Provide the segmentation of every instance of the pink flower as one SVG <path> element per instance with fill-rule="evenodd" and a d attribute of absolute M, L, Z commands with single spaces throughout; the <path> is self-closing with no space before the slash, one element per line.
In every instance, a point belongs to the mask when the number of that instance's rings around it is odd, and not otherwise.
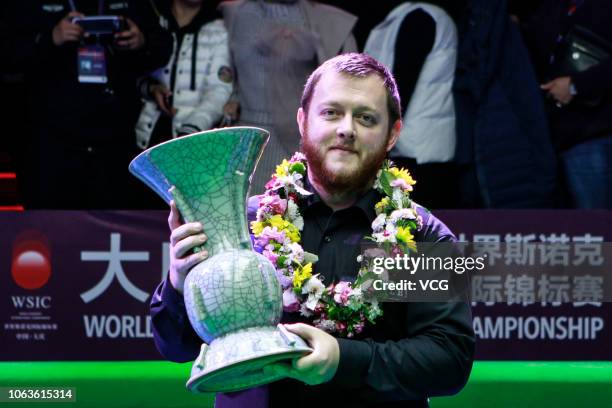
<path fill-rule="evenodd" d="M 287 312 L 296 312 L 300 310 L 300 304 L 298 299 L 295 293 L 291 287 L 283 292 L 283 310 Z"/>
<path fill-rule="evenodd" d="M 286 235 L 284 231 L 279 231 L 274 227 L 267 226 L 263 229 L 259 239 L 264 240 L 266 247 L 271 239 L 282 245 L 286 239 Z"/>
<path fill-rule="evenodd" d="M 262 255 L 266 257 L 272 264 L 276 266 L 277 260 L 279 255 L 270 250 L 266 249 L 262 252 Z"/>
<path fill-rule="evenodd" d="M 276 175 L 273 175 L 271 179 L 265 184 L 265 188 L 266 190 L 270 190 L 274 188 L 277 182 L 277 178 Z"/>
<path fill-rule="evenodd" d="M 295 152 L 293 156 L 291 157 L 290 161 L 291 163 L 299 161 L 303 162 L 306 161 L 306 158 L 304 154 L 300 152 Z"/>
<path fill-rule="evenodd" d="M 358 334 L 362 332 L 364 327 L 364 323 L 362 322 L 355 324 L 354 327 L 354 332 Z"/>
<path fill-rule="evenodd" d="M 334 290 L 334 301 L 339 304 L 344 305 L 348 304 L 348 299 L 351 292 L 351 287 L 349 282 L 342 281 L 335 285 Z"/>
<path fill-rule="evenodd" d="M 285 215 L 284 214 L 287 208 L 287 200 L 281 198 L 277 195 L 265 195 L 260 202 L 260 207 L 267 207 L 271 208 L 273 214 Z"/>
<path fill-rule="evenodd" d="M 343 332 L 347 327 L 346 323 L 340 321 L 336 321 L 338 322 L 335 322 L 336 330 L 339 332 Z"/>
<path fill-rule="evenodd" d="M 390 186 L 393 187 L 400 187 L 402 190 L 407 191 L 412 191 L 413 189 L 414 188 L 403 179 L 402 178 L 398 178 L 390 182 Z"/>

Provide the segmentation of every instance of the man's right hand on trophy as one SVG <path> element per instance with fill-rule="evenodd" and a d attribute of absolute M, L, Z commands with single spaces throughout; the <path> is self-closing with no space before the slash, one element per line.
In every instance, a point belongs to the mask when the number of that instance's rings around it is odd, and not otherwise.
<path fill-rule="evenodd" d="M 168 218 L 168 222 L 171 233 L 170 240 L 170 266 L 169 271 L 170 281 L 172 285 L 182 295 L 185 278 L 190 269 L 201 261 L 208 257 L 208 251 L 204 250 L 197 253 L 191 253 L 192 248 L 203 245 L 207 241 L 207 237 L 204 233 L 203 225 L 198 222 L 182 223 L 179 211 L 174 201 L 170 201 L 170 213 Z"/>

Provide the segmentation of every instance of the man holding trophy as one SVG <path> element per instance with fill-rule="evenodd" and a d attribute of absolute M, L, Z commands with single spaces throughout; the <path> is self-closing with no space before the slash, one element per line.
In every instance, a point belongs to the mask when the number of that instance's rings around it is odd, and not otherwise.
<path fill-rule="evenodd" d="M 241 391 L 217 394 L 216 407 L 286 406 L 427 407 L 429 397 L 457 393 L 466 383 L 472 366 L 474 342 L 469 305 L 463 302 L 368 303 L 361 298 L 361 292 L 355 280 L 359 273 L 358 257 L 363 237 L 369 236 L 379 243 L 387 242 L 405 252 L 417 242 L 455 242 L 455 237 L 446 226 L 423 208 L 410 201 L 408 195 L 415 183 L 406 170 L 393 167 L 385 158 L 396 142 L 402 125 L 399 96 L 394 79 L 386 68 L 365 54 L 344 54 L 329 60 L 316 69 L 307 81 L 297 117 L 301 138 L 302 152 L 279 164 L 263 195 L 251 198 L 248 207 L 254 249 L 272 262 L 282 289 L 283 318 L 281 332 L 299 336 L 313 350 L 290 360 L 272 362 L 263 368 L 263 373 L 276 375 L 281 380 Z M 182 293 L 188 289 L 184 282 L 192 267 L 207 258 L 207 232 L 211 227 L 194 221 L 182 223 L 176 206 L 172 202 L 169 223 L 171 231 L 171 258 L 169 278 L 160 284 L 151 302 L 152 321 L 158 350 L 168 359 L 182 362 L 197 359 L 203 341 L 190 326 Z M 195 247 L 203 248 L 192 254 Z"/>

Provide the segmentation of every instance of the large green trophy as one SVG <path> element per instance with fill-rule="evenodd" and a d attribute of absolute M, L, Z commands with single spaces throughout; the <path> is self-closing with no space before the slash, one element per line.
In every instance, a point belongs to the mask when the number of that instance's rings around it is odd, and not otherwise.
<path fill-rule="evenodd" d="M 209 257 L 194 267 L 187 276 L 184 287 L 185 306 L 191 325 L 204 342 L 200 354 L 194 363 L 187 387 L 194 392 L 227 392 L 240 390 L 275 381 L 283 377 L 272 370 L 263 371 L 263 367 L 273 362 L 297 358 L 312 351 L 302 339 L 279 326 L 282 310 L 282 293 L 274 267 L 269 260 L 252 249 L 246 215 L 246 201 L 249 188 L 249 181 L 269 137 L 265 130 L 248 127 L 237 127 L 213 130 L 175 139 L 146 150 L 131 162 L 129 170 L 168 202 L 173 199 L 186 222 L 200 221 L 204 226 L 208 240 L 204 247 L 209 253 Z"/>

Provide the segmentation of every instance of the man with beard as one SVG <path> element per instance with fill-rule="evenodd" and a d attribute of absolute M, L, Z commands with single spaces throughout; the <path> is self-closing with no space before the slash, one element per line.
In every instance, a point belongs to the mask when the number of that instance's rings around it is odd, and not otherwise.
<path fill-rule="evenodd" d="M 466 382 L 472 366 L 474 343 L 469 307 L 466 303 L 412 303 L 383 303 L 384 314 L 374 325 L 352 339 L 338 338 L 310 325 L 298 313 L 286 313 L 283 317 L 286 329 L 304 338 L 315 351 L 291 364 L 277 364 L 266 368 L 280 371 L 287 379 L 245 391 L 217 395 L 216 407 L 262 406 L 340 406 L 363 407 L 381 406 L 426 407 L 430 396 L 447 395 L 458 392 Z M 372 234 L 371 224 L 376 216 L 374 206 L 382 197 L 373 187 L 378 169 L 396 141 L 401 128 L 399 95 L 394 79 L 386 68 L 365 54 L 344 54 L 327 61 L 314 71 L 306 83 L 297 118 L 309 171 L 305 186 L 314 193 L 298 205 L 305 220 L 300 240 L 304 250 L 319 255 L 314 272 L 321 275 L 326 283 L 354 279 L 360 266 L 356 261 L 362 237 Z M 189 325 L 181 293 L 185 278 L 190 268 L 207 256 L 200 253 L 188 255 L 189 250 L 206 241 L 203 226 L 197 223 L 180 224 L 178 210 L 172 204 L 169 220 L 171 232 L 171 261 L 169 278 L 159 286 L 150 304 L 156 344 L 161 353 L 170 360 L 183 362 L 196 359 L 202 342 Z M 416 232 L 416 240 L 423 242 L 453 242 L 455 238 L 448 228 L 432 215 L 419 207 L 418 212 L 423 218 L 423 227 Z M 257 208 L 257 196 L 249 202 L 249 214 Z"/>

